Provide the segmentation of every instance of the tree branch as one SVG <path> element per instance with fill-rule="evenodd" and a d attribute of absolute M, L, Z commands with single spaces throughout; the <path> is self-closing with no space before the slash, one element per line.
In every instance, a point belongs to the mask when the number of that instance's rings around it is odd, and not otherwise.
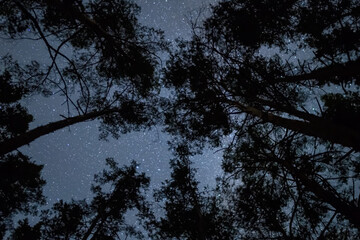
<path fill-rule="evenodd" d="M 94 119 L 101 116 L 120 111 L 116 108 L 108 109 L 100 111 L 94 111 L 86 114 L 68 118 L 58 121 L 49 123 L 31 130 L 21 135 L 12 138 L 6 139 L 0 143 L 0 155 L 8 153 L 15 150 L 20 147 L 30 143 L 31 142 L 40 137 L 56 131 L 65 127 L 81 122 L 85 122 L 85 121 Z"/>
<path fill-rule="evenodd" d="M 356 151 L 360 151 L 360 136 L 354 131 L 347 127 L 334 124 L 326 120 L 321 120 L 321 117 L 316 121 L 312 121 L 308 122 L 285 118 L 258 109 L 253 107 L 244 105 L 238 102 L 233 101 L 229 100 L 224 100 L 228 103 L 231 104 L 235 107 L 246 113 L 259 118 L 266 122 L 268 122 L 278 126 L 286 128 L 293 131 L 302 133 L 306 135 L 315 137 L 319 137 L 325 140 L 340 144 L 344 146 L 352 148 Z"/>

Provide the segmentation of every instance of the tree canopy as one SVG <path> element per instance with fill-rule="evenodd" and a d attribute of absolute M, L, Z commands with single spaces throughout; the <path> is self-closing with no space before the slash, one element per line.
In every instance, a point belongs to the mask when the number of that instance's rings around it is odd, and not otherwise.
<path fill-rule="evenodd" d="M 43 167 L 31 161 L 29 157 L 20 152 L 0 155 L 0 219 L 0 238 L 3 238 L 5 233 L 12 224 L 11 218 L 18 213 L 35 213 L 39 204 L 44 203 L 44 197 L 42 194 L 42 188 L 45 183 L 41 176 L 41 171 Z M 0 77 L 0 141 L 7 138 L 19 136 L 27 131 L 30 123 L 33 119 L 32 115 L 28 113 L 26 109 L 21 105 L 20 101 L 26 94 L 26 89 L 22 83 L 12 83 L 12 77 L 9 72 L 5 71 Z"/>
<path fill-rule="evenodd" d="M 259 0 L 223 0 L 212 6 L 210 15 L 197 26 L 194 22 L 191 40 L 180 40 L 174 48 L 168 49 L 160 31 L 142 26 L 137 19 L 140 8 L 130 0 L 54 1 L 4 1 L 0 2 L 0 33 L 15 40 L 30 38 L 42 41 L 48 53 L 49 61 L 44 65 L 34 61 L 23 66 L 9 56 L 2 59 L 0 77 L 0 196 L 0 236 L 8 232 L 10 239 L 105 239 L 119 239 L 119 232 L 140 239 L 146 233 L 155 239 L 360 239 L 360 126 L 360 42 L 360 2 L 356 0 L 285 0 L 281 1 Z M 32 224 L 26 219 L 20 220 L 16 228 L 10 229 L 12 217 L 18 213 L 32 213 L 43 200 L 41 191 L 44 183 L 40 173 L 42 168 L 16 149 L 44 135 L 70 125 L 94 119 L 101 119 L 100 137 L 115 136 L 161 123 L 173 138 L 170 145 L 175 157 L 170 160 L 171 176 L 156 190 L 153 201 L 144 193 L 151 181 L 146 175 L 137 173 L 137 163 L 119 168 L 113 159 L 106 160 L 109 168 L 96 177 L 92 191 L 95 197 L 90 200 L 58 202 L 51 209 L 43 210 L 38 223 Z M 28 130 L 33 117 L 21 103 L 21 98 L 40 93 L 47 96 L 56 92 L 62 93 L 69 113 L 57 121 Z M 223 177 L 218 179 L 216 188 L 201 189 L 191 159 L 206 148 L 223 149 Z M 135 208 L 144 230 L 126 224 L 125 214 Z M 168 50 L 169 57 L 165 69 L 159 70 L 157 51 Z M 171 93 L 166 100 L 157 95 L 162 87 Z M 164 214 L 159 216 L 154 213 L 157 207 Z"/>
<path fill-rule="evenodd" d="M 47 95 L 59 92 L 64 98 L 68 112 L 64 119 L 31 130 L 17 137 L 9 137 L 1 141 L 0 153 L 4 154 L 12 151 L 44 135 L 73 124 L 97 118 L 101 120 L 101 137 L 105 138 L 109 133 L 118 138 L 120 133 L 153 125 L 156 121 L 155 117 L 148 116 L 156 110 L 150 102 L 155 102 L 153 98 L 159 86 L 157 74 L 158 52 L 166 48 L 166 44 L 162 39 L 162 35 L 160 31 L 145 27 L 139 24 L 137 18 L 139 7 L 130 1 L 118 0 L 103 1 L 1 1 L 0 20 L 2 24 L 0 28 L 1 34 L 16 40 L 29 38 L 43 43 L 48 53 L 49 59 L 44 66 L 35 60 L 26 67 L 20 66 L 13 60 L 5 61 L 4 70 L 17 77 L 16 81 L 22 82 L 30 92 L 41 92 Z"/>
<path fill-rule="evenodd" d="M 360 224 L 358 201 L 360 134 L 358 126 L 359 118 L 359 33 L 359 12 L 360 6 L 358 1 L 265 1 L 227 0 L 214 6 L 211 16 L 204 21 L 203 25 L 194 27 L 192 40 L 181 43 L 173 53 L 165 71 L 164 83 L 175 93 L 167 106 L 166 119 L 168 131 L 176 136 L 181 135 L 184 142 L 194 149 L 201 149 L 206 142 L 215 147 L 222 146 L 226 137 L 231 139 L 225 151 L 223 164 L 230 193 L 231 204 L 237 217 L 236 224 L 244 231 L 243 237 L 247 239 L 267 239 L 271 238 L 286 239 L 321 239 L 356 238 Z"/>
<path fill-rule="evenodd" d="M 208 189 L 201 190 L 195 176 L 196 171 L 193 167 L 189 157 L 189 151 L 186 146 L 182 145 L 177 147 L 175 154 L 175 158 L 171 160 L 171 179 L 165 181 L 161 187 L 155 191 L 155 201 L 160 204 L 165 213 L 163 217 L 149 221 L 148 228 L 150 235 L 153 239 L 199 239 L 203 240 L 208 239 L 235 239 L 238 231 L 234 228 L 231 213 L 227 208 L 220 193 L 219 189 L 212 190 Z"/>
<path fill-rule="evenodd" d="M 14 41 L 37 41 L 48 53 L 48 60 L 33 59 L 25 64 L 20 63 L 11 55 L 4 56 L 0 62 L 0 134 L 1 208 L 0 212 L 1 236 L 8 227 L 12 225 L 11 217 L 18 213 L 33 213 L 43 201 L 42 188 L 45 182 L 40 176 L 42 167 L 31 162 L 29 158 L 18 151 L 19 148 L 42 136 L 68 126 L 81 122 L 96 119 L 101 120 L 100 138 L 105 138 L 110 134 L 115 137 L 130 131 L 149 127 L 158 121 L 155 114 L 156 96 L 159 87 L 157 68 L 158 61 L 157 52 L 166 48 L 160 31 L 142 26 L 138 21 L 139 7 L 131 1 L 20 1 L 12 1 L 2 0 L 0 4 L 0 33 L 3 38 L 8 38 Z M 29 124 L 34 118 L 20 102 L 24 98 L 40 94 L 44 97 L 55 95 L 62 95 L 68 114 L 59 115 L 59 120 L 29 130 Z M 28 227 L 27 223 L 22 221 L 21 226 Z"/>
<path fill-rule="evenodd" d="M 142 238 L 142 233 L 137 230 L 136 227 L 127 224 L 124 218 L 127 211 L 136 208 L 140 211 L 146 210 L 146 204 L 143 190 L 147 188 L 149 184 L 149 179 L 143 174 L 138 174 L 136 168 L 137 164 L 134 161 L 130 166 L 126 166 L 119 168 L 113 159 L 106 159 L 109 170 L 105 170 L 100 174 L 95 176 L 95 185 L 93 185 L 92 190 L 94 197 L 90 203 L 85 200 L 77 201 L 65 202 L 61 200 L 55 204 L 51 209 L 43 210 L 40 216 L 40 220 L 35 226 L 30 226 L 27 219 L 20 221 L 17 228 L 12 233 L 11 239 L 29 239 L 29 235 L 34 237 L 31 239 L 77 239 L 81 240 L 94 239 L 118 239 L 118 234 L 122 233 L 126 235 L 134 236 L 138 239 Z"/>

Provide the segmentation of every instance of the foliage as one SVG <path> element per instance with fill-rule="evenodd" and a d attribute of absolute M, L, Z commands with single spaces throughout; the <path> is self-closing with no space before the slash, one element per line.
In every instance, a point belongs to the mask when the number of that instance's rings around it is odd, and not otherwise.
<path fill-rule="evenodd" d="M 278 129 L 272 134 L 265 128 L 249 129 L 248 134 L 226 151 L 223 166 L 225 171 L 235 176 L 229 184 L 231 191 L 232 207 L 236 213 L 236 222 L 246 231 L 244 238 L 257 239 L 267 237 L 286 239 L 311 239 L 315 236 L 326 239 L 331 237 L 337 239 L 341 238 L 352 239 L 359 237 L 357 231 L 336 211 L 341 212 L 341 207 L 334 204 L 336 197 L 341 205 L 347 206 L 354 197 L 353 183 L 348 180 L 359 176 L 356 164 L 350 156 L 343 156 L 341 151 L 310 152 L 305 149 L 318 145 L 316 142 L 309 141 L 303 136 Z M 234 179 L 240 180 L 241 184 L 235 184 Z M 331 202 L 336 210 L 328 206 Z M 356 176 L 348 176 L 349 172 Z"/>
<path fill-rule="evenodd" d="M 33 227 L 29 225 L 29 223 L 28 219 L 24 219 L 26 220 L 21 220 L 17 223 L 19 224 L 12 234 L 11 238 L 14 240 L 34 239 L 40 239 L 41 234 L 40 231 L 40 225 L 37 225 Z"/>
<path fill-rule="evenodd" d="M 234 239 L 235 235 L 237 231 L 233 228 L 232 221 L 232 217 L 226 208 L 224 203 L 217 191 L 200 191 L 199 184 L 196 180 L 195 175 L 196 171 L 191 165 L 188 154 L 188 149 L 184 146 L 178 146 L 176 153 L 176 158 L 171 160 L 171 179 L 165 181 L 160 189 L 156 190 L 154 196 L 156 201 L 165 212 L 164 216 L 149 222 L 148 229 L 150 229 L 152 239 Z"/>
<path fill-rule="evenodd" d="M 5 78 L 9 74 L 15 76 L 19 82 L 32 91 L 41 92 L 50 95 L 58 94 L 63 95 L 67 110 L 67 116 L 62 116 L 69 119 L 73 116 L 85 116 L 83 121 L 96 118 L 101 120 L 101 138 L 105 138 L 110 134 L 117 138 L 120 134 L 149 127 L 159 121 L 156 106 L 156 97 L 159 88 L 157 66 L 158 62 L 156 53 L 167 48 L 160 31 L 143 26 L 138 21 L 139 7 L 131 1 L 122 0 L 90 1 L 29 1 L 1 1 L 0 6 L 0 31 L 6 36 L 16 41 L 31 39 L 42 42 L 48 54 L 47 64 L 42 64 L 36 59 L 26 66 L 21 66 L 15 61 L 7 61 Z M 9 148 L 1 151 L 6 153 L 17 148 L 16 143 L 21 146 L 30 142 L 21 142 L 21 138 L 15 138 L 8 136 L 0 141 Z M 43 132 L 38 128 L 33 129 L 33 135 L 37 134 L 36 138 L 59 129 L 49 123 L 47 132 Z M 29 139 L 30 131 L 23 132 L 22 139 Z M 10 113 L 19 114 L 24 110 L 16 108 Z M 99 114 L 87 118 L 88 114 L 95 112 Z M 66 126 L 77 123 L 70 120 Z M 28 119 L 23 116 L 23 120 Z"/>
<path fill-rule="evenodd" d="M 31 161 L 29 157 L 25 156 L 20 152 L 9 154 L 0 156 L 0 220 L 0 237 L 1 239 L 5 232 L 12 224 L 11 218 L 16 214 L 21 213 L 25 214 L 30 213 L 35 213 L 39 204 L 44 203 L 44 198 L 42 194 L 42 188 L 45 182 L 40 175 L 43 166 L 38 165 Z M 18 136 L 28 130 L 29 123 L 34 119 L 19 102 L 27 93 L 27 88 L 20 84 L 14 82 L 9 72 L 5 71 L 0 76 L 0 140 L 10 137 Z"/>
<path fill-rule="evenodd" d="M 0 182 L 0 196 L 1 200 L 0 207 L 0 236 L 3 236 L 7 228 L 12 226 L 12 217 L 16 214 L 21 213 L 25 214 L 30 213 L 36 213 L 39 206 L 44 203 L 44 198 L 42 194 L 42 187 L 44 186 L 45 182 L 40 175 L 43 166 L 38 165 L 33 162 L 26 156 L 19 152 L 16 154 L 10 154 L 0 157 L 0 173 L 1 177 Z"/>
<path fill-rule="evenodd" d="M 13 83 L 11 74 L 5 70 L 0 76 L 0 136 L 0 140 L 3 140 L 8 137 L 12 137 L 17 136 L 27 131 L 30 123 L 33 119 L 32 115 L 30 115 L 27 111 L 19 102 L 20 99 L 23 98 L 27 91 L 27 89 L 19 84 L 15 84 Z"/>
<path fill-rule="evenodd" d="M 113 159 L 107 159 L 107 164 L 110 170 L 105 170 L 100 174 L 95 176 L 95 185 L 91 188 L 95 196 L 90 203 L 85 200 L 66 202 L 61 200 L 55 204 L 51 209 L 43 210 L 40 216 L 40 221 L 33 226 L 30 226 L 27 219 L 20 221 L 18 226 L 12 233 L 12 239 L 28 239 L 28 234 L 32 234 L 35 239 L 118 239 L 118 234 L 123 233 L 127 235 L 134 236 L 140 239 L 143 234 L 125 222 L 125 215 L 127 211 L 135 208 L 141 211 L 146 208 L 144 190 L 149 186 L 149 179 L 143 174 L 138 174 L 136 170 L 137 165 L 134 161 L 130 166 L 126 166 L 119 168 Z"/>
<path fill-rule="evenodd" d="M 270 1 L 224 0 L 213 6 L 212 13 L 201 26 L 194 27 L 191 41 L 183 41 L 173 53 L 164 72 L 164 83 L 174 94 L 165 106 L 167 130 L 194 151 L 200 151 L 207 143 L 214 147 L 223 146 L 225 139 L 228 144 L 225 148 L 223 165 L 226 175 L 223 183 L 226 188 L 227 200 L 233 211 L 235 224 L 245 239 L 315 239 L 357 238 L 360 225 L 357 188 L 359 181 L 358 154 L 360 150 L 359 141 L 358 115 L 359 64 L 359 2 L 350 0 L 338 1 Z"/>
<path fill-rule="evenodd" d="M 32 118 L 17 101 L 28 91 L 61 91 L 68 108 L 68 123 L 57 128 L 50 128 L 50 132 L 78 121 L 96 118 L 101 119 L 101 138 L 151 126 L 161 119 L 157 106 L 162 105 L 167 132 L 174 136 L 175 158 L 171 160 L 171 177 L 156 191 L 155 200 L 164 211 L 164 216 L 156 216 L 151 213 L 143 191 L 149 184 L 149 179 L 143 174 L 136 173 L 136 163 L 120 169 L 111 158 L 107 162 L 110 169 L 97 176 L 92 190 L 95 196 L 91 202 L 84 201 L 58 202 L 52 209 L 43 211 L 40 222 L 32 226 L 24 219 L 12 233 L 13 239 L 22 239 L 28 234 L 40 239 L 115 239 L 120 231 L 141 239 L 142 234 L 123 220 L 128 209 L 137 209 L 151 237 L 161 239 L 359 239 L 360 217 L 358 189 L 360 178 L 359 90 L 360 64 L 359 54 L 360 2 L 355 0 L 290 0 L 280 1 L 258 0 L 224 0 L 213 6 L 211 14 L 201 26 L 194 26 L 192 40 L 180 42 L 177 49 L 173 50 L 163 74 L 163 84 L 172 94 L 165 102 L 157 97 L 159 88 L 156 52 L 166 48 L 160 32 L 140 25 L 137 20 L 139 9 L 133 2 L 122 0 L 64 1 L 27 1 L 2 1 L 0 5 L 0 31 L 13 39 L 31 37 L 36 37 L 45 44 L 51 63 L 43 68 L 37 62 L 21 69 L 14 61 L 1 75 L 1 86 L 12 91 L 12 95 L 0 89 L 2 116 L 0 122 L 2 143 L 26 135 Z M 189 158 L 200 151 L 208 144 L 216 149 L 225 145 L 223 165 L 225 176 L 214 191 L 201 191 Z M 15 208 L 2 207 L 3 214 L 8 219 L 18 211 L 28 211 L 31 202 L 40 201 L 39 187 L 43 184 L 39 176 L 41 167 L 32 165 L 25 156 L 19 155 L 2 155 L 5 164 L 8 158 L 14 158 L 10 163 L 22 160 L 22 165 L 32 167 L 30 185 L 22 184 L 24 189 L 11 189 L 25 195 L 23 202 L 16 198 L 7 204 L 17 203 Z M 35 195 L 28 194 L 27 188 L 36 188 Z M 24 79 L 30 69 L 35 69 L 34 74 Z M 72 112 L 77 112 L 77 116 L 86 118 L 70 118 Z M 72 55 L 65 54 L 68 50 L 74 51 Z M 14 78 L 22 84 L 15 85 Z"/>
<path fill-rule="evenodd" d="M 120 0 L 110 1 L 0 1 L 0 30 L 3 37 L 18 41 L 36 40 L 48 53 L 48 59 L 43 62 L 39 59 L 32 59 L 24 64 L 20 64 L 10 55 L 5 56 L 1 63 L 0 88 L 0 106 L 1 190 L 1 235 L 11 224 L 11 217 L 17 213 L 32 213 L 43 200 L 41 190 L 44 182 L 39 175 L 42 167 L 30 162 L 28 158 L 20 153 L 10 153 L 41 136 L 81 121 L 91 120 L 96 118 L 101 120 L 100 137 L 105 138 L 110 134 L 117 137 L 132 130 L 138 130 L 149 127 L 158 121 L 155 97 L 158 89 L 157 52 L 167 47 L 160 31 L 142 26 L 138 21 L 139 7 L 131 1 Z M 14 233 L 14 238 L 20 238 L 27 235 L 27 231 L 33 231 L 34 236 L 40 234 L 46 239 L 58 238 L 56 236 L 81 234 L 85 227 L 89 227 L 83 218 L 87 215 L 87 222 L 96 214 L 101 216 L 97 221 L 101 220 L 103 227 L 96 225 L 97 233 L 99 238 L 112 235 L 116 229 L 125 228 L 122 217 L 128 208 L 140 207 L 142 197 L 136 188 L 142 188 L 148 184 L 145 176 L 135 174 L 135 164 L 122 170 L 109 160 L 114 175 L 105 175 L 94 188 L 95 199 L 93 203 L 75 202 L 68 203 L 60 202 L 47 214 L 43 213 L 41 222 L 33 228 L 25 220 L 20 223 L 19 227 Z M 28 130 L 33 118 L 19 102 L 25 98 L 40 93 L 46 97 L 58 94 L 64 97 L 64 102 L 67 108 L 67 116 L 61 115 L 64 119 Z M 111 194 L 102 191 L 102 185 L 112 182 L 123 181 L 127 184 Z M 126 226 L 128 232 L 139 234 L 129 226 Z M 113 202 L 117 206 L 105 207 L 104 204 Z M 111 220 L 120 225 L 111 226 Z M 115 197 L 124 200 L 119 203 Z M 88 207 L 93 208 L 89 213 Z"/>

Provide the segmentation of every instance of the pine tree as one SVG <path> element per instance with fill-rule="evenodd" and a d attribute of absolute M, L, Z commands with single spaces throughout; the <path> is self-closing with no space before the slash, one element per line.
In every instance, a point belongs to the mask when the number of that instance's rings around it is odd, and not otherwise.
<path fill-rule="evenodd" d="M 278 1 L 267 1 L 225 0 L 212 7 L 212 13 L 201 26 L 195 26 L 193 37 L 190 41 L 183 41 L 172 55 L 165 70 L 164 83 L 174 94 L 165 109 L 168 132 L 181 137 L 191 148 L 200 149 L 207 143 L 214 147 L 220 147 L 226 136 L 232 138 L 225 152 L 224 169 L 228 175 L 229 196 L 238 218 L 234 224 L 245 231 L 244 237 L 249 239 L 338 238 L 355 238 L 360 227 L 357 188 L 359 179 L 358 156 L 360 150 L 359 113 L 359 38 L 359 2 L 350 0 L 338 1 L 302 1 L 298 0 Z"/>
<path fill-rule="evenodd" d="M 21 82 L 34 93 L 40 92 L 48 94 L 58 93 L 62 95 L 66 104 L 68 113 L 65 119 L 34 128 L 18 137 L 6 137 L 0 144 L 0 154 L 8 153 L 42 136 L 62 128 L 79 122 L 97 119 L 101 120 L 101 137 L 105 138 L 109 133 L 118 138 L 120 133 L 124 133 L 135 129 L 145 128 L 153 124 L 157 121 L 155 96 L 159 85 L 157 79 L 157 61 L 156 53 L 166 47 L 160 32 L 140 25 L 137 19 L 140 10 L 138 6 L 130 1 L 120 0 L 94 1 L 33 1 L 1 1 L 0 6 L 0 17 L 2 22 L 0 30 L 4 35 L 18 41 L 34 38 L 43 43 L 48 53 L 49 65 L 40 65 L 36 59 L 27 65 L 34 67 L 28 70 L 14 61 L 7 61 L 4 67 L 11 75 L 16 76 L 15 81 Z"/>
<path fill-rule="evenodd" d="M 144 192 L 149 184 L 149 178 L 143 173 L 137 173 L 137 164 L 133 161 L 130 166 L 118 167 L 117 163 L 112 159 L 106 159 L 108 170 L 104 170 L 101 174 L 95 176 L 95 183 L 92 188 L 95 197 L 90 201 L 81 200 L 66 202 L 62 200 L 54 204 L 51 209 L 43 210 L 40 216 L 40 221 L 31 227 L 27 219 L 19 221 L 18 227 L 12 232 L 11 239 L 26 240 L 31 233 L 34 237 L 33 240 L 48 239 L 76 239 L 80 240 L 95 239 L 117 239 L 120 233 L 141 239 L 144 235 L 134 227 L 125 222 L 125 215 L 128 210 L 137 209 L 140 213 L 147 210 L 147 205 Z"/>
<path fill-rule="evenodd" d="M 181 145 L 176 148 L 176 157 L 171 160 L 171 178 L 165 181 L 160 189 L 156 190 L 154 196 L 156 201 L 156 205 L 160 206 L 164 212 L 164 216 L 149 222 L 148 229 L 153 239 L 197 239 L 201 240 L 208 239 L 235 239 L 237 231 L 234 228 L 231 214 L 226 208 L 222 198 L 217 195 L 217 191 L 201 191 L 199 187 L 199 183 L 196 179 L 195 175 L 196 171 L 193 167 L 189 157 L 190 153 L 186 146 Z"/>
<path fill-rule="evenodd" d="M 17 214 L 21 213 L 25 214 L 30 213 L 35 213 L 39 205 L 45 202 L 42 193 L 42 188 L 46 182 L 41 177 L 41 171 L 43 166 L 35 164 L 29 157 L 19 152 L 0 156 L 0 233 L 2 239 L 5 233 L 12 225 L 12 217 Z M 33 118 L 19 102 L 27 93 L 27 89 L 20 84 L 16 84 L 12 82 L 12 77 L 9 72 L 4 72 L 0 77 L 0 141 L 8 137 L 16 137 L 26 132 Z"/>

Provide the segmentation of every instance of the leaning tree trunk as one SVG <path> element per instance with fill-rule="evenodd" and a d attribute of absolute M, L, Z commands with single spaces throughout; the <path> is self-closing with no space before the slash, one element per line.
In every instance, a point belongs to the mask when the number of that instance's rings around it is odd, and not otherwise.
<path fill-rule="evenodd" d="M 286 77 L 272 80 L 275 83 L 297 83 L 309 80 L 322 83 L 326 80 L 333 78 L 333 82 L 337 84 L 342 83 L 340 79 L 337 83 L 333 77 L 339 77 L 339 79 L 346 78 L 352 78 L 360 76 L 360 58 L 356 59 L 358 60 L 348 62 L 343 64 L 339 63 L 328 66 L 314 70 L 312 72 L 299 75 L 290 76 L 286 76 Z"/>
<path fill-rule="evenodd" d="M 118 111 L 118 109 L 108 109 L 106 110 L 98 111 L 94 111 L 86 114 L 74 117 L 67 118 L 63 120 L 58 121 L 49 123 L 45 125 L 38 127 L 18 136 L 12 138 L 6 139 L 0 143 L 0 155 L 8 153 L 15 150 L 20 147 L 30 143 L 31 142 L 40 137 L 46 135 L 55 131 L 71 125 L 89 120 L 94 119 L 100 116 L 113 113 Z"/>
<path fill-rule="evenodd" d="M 295 179 L 296 179 L 311 192 L 322 201 L 330 205 L 335 208 L 337 212 L 347 219 L 356 227 L 360 230 L 360 209 L 356 205 L 338 197 L 334 189 L 327 189 L 312 178 L 303 173 L 294 167 L 290 161 L 286 159 L 284 160 L 276 159 L 277 162 L 286 168 Z"/>
<path fill-rule="evenodd" d="M 101 219 L 101 217 L 99 213 L 92 221 L 90 227 L 88 229 L 85 233 L 82 239 L 83 240 L 87 240 L 88 238 L 92 233 L 98 223 Z"/>
<path fill-rule="evenodd" d="M 281 117 L 274 114 L 263 111 L 253 107 L 247 106 L 237 102 L 231 101 L 227 101 L 227 102 L 242 111 L 249 114 L 262 119 L 263 121 L 268 122 L 281 127 L 297 132 L 302 133 L 309 136 L 318 137 L 331 142 L 343 145 L 343 146 L 352 148 L 356 151 L 360 151 L 360 136 L 357 131 L 353 131 L 349 128 L 335 124 L 323 119 L 319 118 L 315 121 L 303 121 Z"/>

